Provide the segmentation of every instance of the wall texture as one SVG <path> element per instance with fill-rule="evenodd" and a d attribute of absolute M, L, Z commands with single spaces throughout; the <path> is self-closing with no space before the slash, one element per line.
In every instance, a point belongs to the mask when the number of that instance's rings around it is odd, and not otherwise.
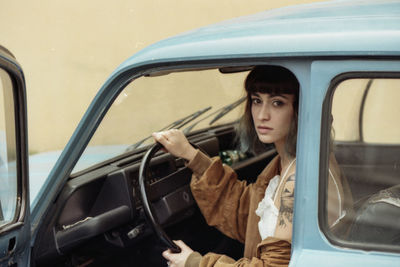
<path fill-rule="evenodd" d="M 255 0 L 215 0 L 116 0 L 112 1 L 100 0 L 81 1 L 75 0 L 63 1 L 59 0 L 19 1 L 0 0 L 0 43 L 12 51 L 22 65 L 26 75 L 28 104 L 29 140 L 31 153 L 60 149 L 64 147 L 87 107 L 97 91 L 115 67 L 134 53 L 148 45 L 157 41 L 182 32 L 230 18 L 246 15 L 278 7 L 302 3 L 318 2 L 314 0 L 281 0 L 277 1 Z"/>

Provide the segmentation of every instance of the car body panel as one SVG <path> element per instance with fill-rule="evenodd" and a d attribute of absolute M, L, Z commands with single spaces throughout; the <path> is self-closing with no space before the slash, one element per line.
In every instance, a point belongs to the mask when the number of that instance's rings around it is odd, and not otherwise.
<path fill-rule="evenodd" d="M 320 175 L 318 166 L 320 162 L 320 147 L 321 125 L 317 124 L 322 121 L 322 106 L 329 87 L 333 79 L 340 74 L 370 72 L 400 72 L 400 62 L 387 60 L 347 60 L 345 65 L 342 60 L 327 60 L 325 61 L 314 61 L 311 66 L 311 81 L 310 88 L 302 91 L 301 104 L 299 118 L 298 153 L 296 176 L 301 178 L 296 180 L 294 227 L 293 238 L 293 253 L 291 266 L 319 266 L 321 262 L 312 258 L 324 255 L 328 266 L 337 266 L 345 262 L 347 266 L 376 266 L 376 261 L 380 262 L 379 266 L 394 266 L 399 260 L 399 256 L 388 253 L 383 253 L 388 256 L 382 262 L 382 254 L 371 251 L 368 256 L 368 261 L 360 261 L 366 252 L 361 250 L 351 250 L 333 245 L 329 242 L 320 228 L 318 220 L 318 198 L 318 187 L 308 185 L 319 184 Z"/>
<path fill-rule="evenodd" d="M 47 214 L 51 205 L 64 189 L 74 167 L 112 103 L 127 84 L 139 77 L 147 75 L 161 75 L 173 70 L 183 70 L 209 68 L 223 66 L 249 66 L 259 64 L 277 64 L 288 68 L 296 75 L 301 85 L 298 142 L 298 159 L 296 176 L 301 178 L 296 180 L 296 198 L 295 207 L 292 257 L 291 266 L 322 266 L 333 266 L 342 265 L 347 266 L 392 266 L 398 263 L 399 254 L 384 252 L 367 252 L 362 250 L 343 248 L 332 244 L 321 231 L 318 220 L 318 195 L 320 151 L 321 125 L 323 120 L 322 107 L 332 80 L 339 74 L 357 72 L 400 72 L 400 1 L 333 1 L 320 3 L 283 8 L 236 19 L 202 28 L 164 40 L 146 48 L 125 61 L 112 73 L 97 94 L 40 190 L 32 205 L 31 218 L 31 247 L 35 247 L 37 235 L 43 219 Z M 25 241 L 30 237 L 25 232 Z M 24 257 L 25 263 L 30 260 Z"/>
<path fill-rule="evenodd" d="M 297 251 L 300 253 L 297 254 L 295 260 L 292 255 L 292 261 L 290 266 L 325 266 L 329 267 L 338 266 L 355 266 L 353 267 L 362 266 L 370 267 L 375 266 L 397 266 L 399 261 L 399 255 L 382 254 L 374 253 L 375 252 L 365 253 L 365 252 L 356 254 L 354 253 L 339 252 L 315 250 L 311 249 L 304 249 Z"/>
<path fill-rule="evenodd" d="M 174 61 L 195 59 L 204 60 L 215 58 L 266 57 L 274 58 L 281 57 L 313 57 L 352 56 L 399 56 L 398 47 L 400 43 L 400 8 L 397 1 L 332 1 L 277 9 L 246 17 L 239 18 L 186 33 L 157 43 L 141 51 L 122 64 L 117 71 L 126 67 L 142 64 L 149 64 L 166 61 Z"/>

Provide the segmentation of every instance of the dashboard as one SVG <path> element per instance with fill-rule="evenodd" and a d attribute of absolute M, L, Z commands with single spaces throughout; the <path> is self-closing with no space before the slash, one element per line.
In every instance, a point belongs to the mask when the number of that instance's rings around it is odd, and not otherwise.
<path fill-rule="evenodd" d="M 147 236 L 151 235 L 152 231 L 147 223 L 143 212 L 138 181 L 140 163 L 144 152 L 129 155 L 123 158 L 88 171 L 70 179 L 59 195 L 52 207 L 48 221 L 40 230 L 38 246 L 34 249 L 34 256 L 39 265 L 47 266 L 46 264 L 71 253 L 89 241 L 93 241 L 100 237 L 109 243 L 123 247 L 133 246 Z M 192 216 L 196 211 L 197 207 L 190 191 L 190 183 L 192 172 L 186 167 L 183 159 L 176 158 L 167 153 L 159 151 L 150 163 L 149 197 L 159 223 L 164 227 L 176 224 Z M 231 125 L 196 134 L 189 140 L 211 157 L 219 155 L 220 150 L 231 149 L 234 129 Z M 255 177 L 265 165 L 265 160 L 270 160 L 276 152 L 272 151 L 265 154 L 239 163 L 236 167 L 237 172 L 244 172 L 247 177 Z"/>

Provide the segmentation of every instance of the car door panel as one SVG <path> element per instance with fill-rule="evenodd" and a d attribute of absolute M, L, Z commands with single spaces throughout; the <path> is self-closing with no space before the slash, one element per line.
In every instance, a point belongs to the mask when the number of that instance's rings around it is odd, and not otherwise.
<path fill-rule="evenodd" d="M 21 68 L 12 53 L 0 45 L 0 88 L 1 100 L 0 107 L 2 115 L 1 122 L 2 137 L 1 144 L 2 149 L 0 165 L 0 175 L 2 183 L 0 190 L 0 194 L 3 200 L 12 204 L 8 205 L 3 202 L 1 206 L 3 219 L 0 223 L 0 265 L 16 266 L 19 265 L 23 266 L 29 264 L 30 258 L 30 252 L 29 247 L 31 234 L 30 227 L 29 193 L 28 178 L 28 150 L 27 146 L 26 105 L 25 79 Z"/>
<path fill-rule="evenodd" d="M 357 96 L 350 94 L 355 91 L 355 87 L 341 87 L 347 80 L 389 79 L 398 78 L 399 65 L 396 60 L 364 60 L 350 59 L 344 62 L 339 60 L 320 60 L 312 62 L 311 73 L 311 86 L 310 91 L 304 90 L 305 96 L 301 106 L 302 112 L 299 119 L 307 117 L 300 128 L 298 139 L 298 152 L 296 189 L 295 198 L 302 200 L 295 202 L 294 229 L 293 244 L 294 248 L 290 266 L 317 266 L 321 263 L 315 260 L 316 256 L 324 261 L 324 265 L 331 266 L 345 265 L 350 266 L 376 266 L 379 261 L 379 266 L 395 266 L 397 255 L 390 252 L 397 251 L 393 246 L 389 249 L 376 242 L 367 242 L 361 243 L 349 238 L 348 227 L 343 235 L 335 233 L 335 229 L 328 225 L 327 218 L 329 203 L 327 187 L 332 176 L 328 168 L 331 151 L 335 153 L 337 160 L 349 183 L 354 199 L 361 202 L 372 193 L 379 191 L 379 187 L 388 187 L 382 183 L 384 179 L 390 184 L 398 182 L 399 173 L 395 167 L 398 163 L 399 146 L 395 144 L 385 145 L 374 142 L 359 141 L 358 131 L 360 122 L 359 109 L 357 105 L 352 106 Z M 333 112 L 333 108 L 337 92 L 346 94 L 350 103 L 346 107 L 355 107 L 357 111 L 340 113 L 340 108 Z M 356 128 L 353 137 L 346 143 L 332 143 L 332 138 L 343 139 L 338 138 L 340 130 Z M 343 215 L 343 223 L 350 227 L 353 223 L 353 210 Z M 338 124 L 338 115 L 342 115 L 347 124 Z M 373 127 L 379 136 L 382 131 L 380 127 Z M 385 170 L 387 166 L 391 166 L 392 171 Z M 310 184 L 319 185 L 318 187 L 309 187 Z M 315 121 L 322 122 L 317 127 Z M 373 122 L 369 121 L 369 126 L 374 126 Z M 313 127 L 307 123 L 313 122 Z M 366 88 L 361 86 L 362 92 Z M 380 119 L 373 117 L 376 121 Z M 345 102 L 340 101 L 344 106 Z"/>

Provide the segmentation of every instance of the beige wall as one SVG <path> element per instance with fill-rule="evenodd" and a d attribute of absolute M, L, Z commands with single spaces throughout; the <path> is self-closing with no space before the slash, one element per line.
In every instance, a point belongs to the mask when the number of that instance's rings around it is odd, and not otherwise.
<path fill-rule="evenodd" d="M 366 98 L 362 120 L 363 128 L 363 141 L 373 143 L 400 144 L 400 126 L 398 122 L 398 117 L 400 113 L 400 105 L 398 105 L 398 99 L 400 99 L 400 79 L 374 79 L 370 86 L 370 88 Z M 368 83 L 370 79 L 350 79 L 340 83 L 335 91 L 332 105 L 333 125 L 336 140 L 343 141 L 356 141 L 360 140 L 359 131 L 359 121 L 362 99 Z"/>
<path fill-rule="evenodd" d="M 109 1 L 101 0 L 81 1 L 75 0 L 63 1 L 59 0 L 21 1 L 0 0 L 0 44 L 7 47 L 15 54 L 25 71 L 27 86 L 30 152 L 38 152 L 63 148 L 93 97 L 115 67 L 134 53 L 148 45 L 164 38 L 195 28 L 227 19 L 278 7 L 301 3 L 318 2 L 314 0 L 281 0 L 277 1 L 255 0 L 218 0 L 119 0 Z"/>

